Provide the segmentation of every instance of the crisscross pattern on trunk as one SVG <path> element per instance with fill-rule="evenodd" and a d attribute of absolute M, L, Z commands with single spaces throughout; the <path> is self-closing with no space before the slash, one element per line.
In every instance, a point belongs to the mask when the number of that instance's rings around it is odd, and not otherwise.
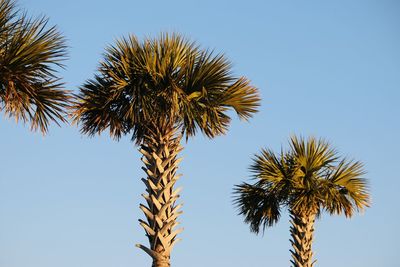
<path fill-rule="evenodd" d="M 312 257 L 313 257 L 312 246 L 314 230 L 314 226 L 316 214 L 316 212 L 310 211 L 296 212 L 290 211 L 290 221 L 291 225 L 290 229 L 291 237 L 291 243 L 294 250 L 290 250 L 292 257 L 291 264 L 292 262 L 292 267 L 313 267 L 315 262 L 313 262 Z"/>
<path fill-rule="evenodd" d="M 179 211 L 182 204 L 176 204 L 179 194 L 180 188 L 175 190 L 174 186 L 179 177 L 176 173 L 179 163 L 181 159 L 177 157 L 178 153 L 183 149 L 180 143 L 182 135 L 177 135 L 176 129 L 172 127 L 168 128 L 164 126 L 164 129 L 150 132 L 146 137 L 139 151 L 143 154 L 142 160 L 145 166 L 142 168 L 148 176 L 142 180 L 146 186 L 146 192 L 143 196 L 145 200 L 145 204 L 141 204 L 140 207 L 146 217 L 146 221 L 139 220 L 140 224 L 144 229 L 149 240 L 150 246 L 149 248 L 142 245 L 137 245 L 153 258 L 153 267 L 170 267 L 170 254 L 175 243 L 180 240 L 176 237 L 183 229 L 175 229 L 178 223 L 176 218 L 183 212 Z"/>

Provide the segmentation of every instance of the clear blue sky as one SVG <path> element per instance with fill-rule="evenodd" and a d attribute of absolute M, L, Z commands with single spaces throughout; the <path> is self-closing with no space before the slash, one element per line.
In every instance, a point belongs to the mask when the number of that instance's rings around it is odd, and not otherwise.
<path fill-rule="evenodd" d="M 228 134 L 210 141 L 199 135 L 186 144 L 181 165 L 184 211 L 181 221 L 185 230 L 181 236 L 184 240 L 177 245 L 172 254 L 172 267 L 200 267 L 209 266 L 230 267 L 289 266 L 289 219 L 285 214 L 278 225 L 267 230 L 264 235 L 256 236 L 250 232 L 231 204 L 232 186 L 248 178 L 250 158 L 263 147 L 279 149 L 292 133 L 325 137 L 345 155 L 363 161 L 368 172 L 374 205 L 362 215 L 349 219 L 325 215 L 317 222 L 314 248 L 318 266 L 331 267 L 342 266 L 357 267 L 398 266 L 399 233 L 398 190 L 400 186 L 399 168 L 400 104 L 400 2 L 395 0 L 277 1 L 138 1 L 119 0 L 81 1 L 20 0 L 20 5 L 33 15 L 48 15 L 52 24 L 57 24 L 68 39 L 70 54 L 66 70 L 61 73 L 69 89 L 75 89 L 93 74 L 105 47 L 118 37 L 131 33 L 140 36 L 153 36 L 163 31 L 181 32 L 202 45 L 224 53 L 233 61 L 235 74 L 247 76 L 260 89 L 263 100 L 260 112 L 247 124 L 235 119 Z M 140 242 L 147 243 L 144 234 L 136 220 L 143 217 L 138 207 L 144 188 L 139 153 L 127 137 L 118 142 L 110 140 L 107 134 L 90 139 L 80 135 L 76 127 L 51 127 L 48 137 L 30 133 L 29 128 L 0 115 L 0 267 L 115 267 L 150 266 L 150 258 L 133 245 Z"/>

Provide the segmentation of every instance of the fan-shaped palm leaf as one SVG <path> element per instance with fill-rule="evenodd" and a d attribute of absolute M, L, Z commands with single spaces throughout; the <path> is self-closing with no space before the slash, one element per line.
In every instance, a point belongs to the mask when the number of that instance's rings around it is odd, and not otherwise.
<path fill-rule="evenodd" d="M 44 133 L 47 133 L 49 121 L 59 122 L 65 122 L 65 111 L 70 99 L 68 91 L 64 90 L 62 84 L 57 76 L 55 67 L 62 66 L 61 61 L 66 57 L 66 48 L 64 39 L 55 27 L 47 27 L 48 20 L 44 18 L 32 19 L 16 10 L 14 2 L 10 0 L 1 0 L 0 5 L 0 110 L 4 110 L 5 114 L 17 120 L 30 121 L 32 130 L 40 130 Z"/>

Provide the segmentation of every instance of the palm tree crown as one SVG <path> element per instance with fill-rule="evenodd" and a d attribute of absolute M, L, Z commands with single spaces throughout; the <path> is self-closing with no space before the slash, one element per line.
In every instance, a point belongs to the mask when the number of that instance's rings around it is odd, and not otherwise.
<path fill-rule="evenodd" d="M 230 108 L 234 109 L 241 119 L 248 119 L 256 111 L 259 104 L 259 98 L 257 89 L 250 85 L 246 78 L 235 78 L 231 73 L 231 65 L 223 55 L 215 55 L 207 50 L 202 50 L 194 43 L 177 34 L 162 34 L 158 39 L 145 39 L 142 43 L 133 35 L 117 41 L 115 46 L 108 47 L 95 77 L 87 81 L 82 87 L 78 96 L 79 100 L 75 107 L 75 120 L 83 123 L 82 132 L 91 135 L 101 132 L 108 128 L 111 136 L 117 139 L 128 133 L 132 133 L 132 138 L 139 144 L 143 140 L 150 123 L 159 125 L 164 124 L 180 128 L 187 137 L 192 136 L 199 130 L 209 137 L 213 137 L 225 133 L 231 119 L 227 113 Z"/>
<path fill-rule="evenodd" d="M 318 140 L 312 137 L 307 140 L 293 136 L 290 143 L 290 150 L 277 155 L 272 151 L 267 149 L 262 150 L 260 155 L 256 155 L 253 163 L 250 168 L 256 180 L 254 184 L 243 183 L 235 188 L 235 202 L 239 208 L 241 214 L 245 215 L 245 221 L 250 224 L 251 230 L 257 233 L 266 227 L 271 226 L 279 220 L 282 206 L 286 206 L 295 213 L 300 213 L 309 208 L 318 215 L 323 209 L 332 214 L 343 214 L 347 217 L 351 217 L 355 211 L 360 211 L 369 206 L 369 194 L 366 179 L 362 177 L 364 173 L 362 163 L 357 161 L 350 161 L 346 159 L 339 159 L 337 151 L 331 148 L 328 142 L 321 139 Z"/>
<path fill-rule="evenodd" d="M 321 139 L 318 140 L 312 137 L 307 140 L 293 136 L 290 143 L 290 150 L 277 155 L 270 150 L 262 150 L 261 155 L 257 155 L 251 168 L 256 181 L 252 184 L 244 183 L 235 188 L 235 202 L 241 214 L 245 216 L 245 222 L 250 224 L 250 230 L 256 233 L 268 226 L 272 226 L 279 220 L 282 207 L 287 207 L 290 213 L 291 225 L 290 229 L 292 249 L 292 258 L 291 262 L 293 267 L 313 267 L 315 262 L 313 258 L 312 246 L 314 233 L 314 225 L 316 217 L 324 210 L 331 214 L 344 214 L 348 217 L 352 216 L 355 211 L 360 211 L 369 206 L 369 195 L 366 180 L 362 177 L 364 173 L 362 163 L 339 158 L 337 152 L 325 141 Z"/>
<path fill-rule="evenodd" d="M 63 85 L 57 76 L 55 67 L 63 66 L 61 62 L 66 57 L 66 48 L 64 39 L 55 27 L 47 27 L 48 20 L 44 18 L 32 19 L 27 17 L 25 13 L 20 14 L 20 11 L 16 9 L 14 0 L 0 0 L 0 111 L 4 111 L 9 117 L 13 117 L 17 120 L 30 121 L 32 130 L 40 130 L 44 133 L 47 133 L 49 121 L 60 121 L 65 122 L 65 109 L 68 105 L 70 97 L 68 91 L 62 89 Z"/>

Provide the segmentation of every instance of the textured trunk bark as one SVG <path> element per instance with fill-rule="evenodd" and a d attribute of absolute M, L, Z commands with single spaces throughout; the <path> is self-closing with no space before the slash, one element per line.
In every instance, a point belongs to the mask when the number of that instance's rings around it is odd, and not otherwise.
<path fill-rule="evenodd" d="M 152 267 L 170 267 L 170 261 L 168 257 L 168 260 L 154 260 L 153 258 L 153 262 Z"/>
<path fill-rule="evenodd" d="M 146 186 L 146 193 L 142 195 L 146 201 L 146 204 L 141 204 L 140 207 L 146 217 L 146 221 L 139 220 L 140 224 L 144 229 L 149 240 L 150 246 L 137 245 L 153 258 L 153 262 L 152 267 L 170 267 L 170 254 L 174 244 L 178 241 L 177 236 L 183 229 L 174 229 L 178 225 L 177 218 L 182 212 L 179 210 L 182 205 L 176 205 L 180 189 L 174 190 L 174 186 L 179 177 L 176 173 L 181 158 L 177 158 L 178 153 L 183 149 L 180 144 L 182 136 L 177 134 L 177 130 L 172 127 L 162 127 L 154 130 L 149 133 L 141 146 L 140 151 L 143 155 L 142 160 L 145 166 L 142 168 L 147 174 L 147 178 L 142 180 Z"/>
<path fill-rule="evenodd" d="M 294 250 L 290 250 L 292 257 L 291 263 L 293 267 L 313 267 L 315 262 L 312 259 L 313 256 L 312 247 L 314 229 L 314 225 L 316 214 L 316 212 L 312 211 L 306 211 L 297 213 L 290 210 L 291 225 L 290 229 L 291 235 L 291 243 Z"/>

